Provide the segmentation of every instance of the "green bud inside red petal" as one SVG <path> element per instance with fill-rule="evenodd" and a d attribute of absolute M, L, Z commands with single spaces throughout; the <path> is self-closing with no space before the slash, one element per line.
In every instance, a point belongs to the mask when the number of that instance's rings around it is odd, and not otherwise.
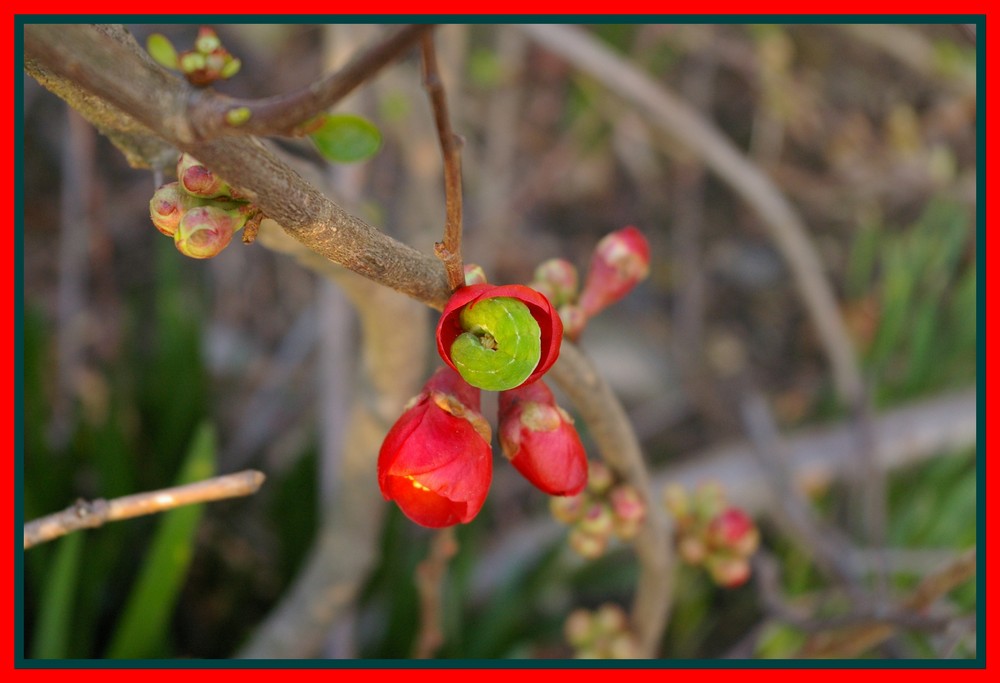
<path fill-rule="evenodd" d="M 649 243 L 639 230 L 633 226 L 627 226 L 605 236 L 598 244 L 593 254 L 579 304 L 587 316 L 592 316 L 609 305 L 621 299 L 637 284 L 648 276 L 650 256 Z"/>
<path fill-rule="evenodd" d="M 380 489 L 385 499 L 395 501 L 405 515 L 422 526 L 438 528 L 469 522 L 477 515 L 485 500 L 492 478 L 492 456 L 488 423 L 479 412 L 479 390 L 469 387 L 453 369 L 441 367 L 426 384 L 417 401 L 408 408 L 392 427 L 383 442 L 378 459 L 378 480 Z"/>
<path fill-rule="evenodd" d="M 570 417 L 556 405 L 553 395 L 543 380 L 500 393 L 499 406 L 499 438 L 504 453 L 518 471 L 536 487 L 549 495 L 566 496 L 576 495 L 582 491 L 588 480 L 588 464 L 584 448 Z"/>
<path fill-rule="evenodd" d="M 438 351 L 442 358 L 452 369 L 459 370 L 449 354 L 456 339 L 466 331 L 462 326 L 461 313 L 466 306 L 475 306 L 477 302 L 493 298 L 508 297 L 523 302 L 540 329 L 540 358 L 535 368 L 522 384 L 531 384 L 547 372 L 558 358 L 563 334 L 563 327 L 559 315 L 545 296 L 525 285 L 503 285 L 475 284 L 462 287 L 455 291 L 446 306 L 439 321 L 436 334 Z"/>

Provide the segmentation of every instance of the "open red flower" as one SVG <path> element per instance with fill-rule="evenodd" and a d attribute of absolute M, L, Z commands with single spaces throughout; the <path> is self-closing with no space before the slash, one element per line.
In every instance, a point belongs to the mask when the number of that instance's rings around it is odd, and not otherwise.
<path fill-rule="evenodd" d="M 540 490 L 551 495 L 567 496 L 579 493 L 587 483 L 588 465 L 584 448 L 570 416 L 556 404 L 553 394 L 542 380 L 500 393 L 499 404 L 499 438 L 504 453 L 518 471 Z"/>
<path fill-rule="evenodd" d="M 648 242 L 643 234 L 634 226 L 627 226 L 607 235 L 599 241 L 593 254 L 579 304 L 589 318 L 611 304 L 621 299 L 637 284 L 649 275 L 650 250 Z"/>
<path fill-rule="evenodd" d="M 558 357 L 563 334 L 563 326 L 559 314 L 544 295 L 524 285 L 503 285 L 475 284 L 462 287 L 454 292 L 441 315 L 436 334 L 438 351 L 445 362 L 476 387 L 492 390 L 503 390 L 534 382 L 548 371 Z"/>
<path fill-rule="evenodd" d="M 387 434 L 380 450 L 378 464 L 379 488 L 386 499 L 395 501 L 406 516 L 420 525 L 438 528 L 471 521 L 478 513 L 485 501 L 492 477 L 491 431 L 488 423 L 479 412 L 480 392 L 466 383 L 451 368 L 440 368 L 426 383 L 421 394 L 414 399 Z"/>

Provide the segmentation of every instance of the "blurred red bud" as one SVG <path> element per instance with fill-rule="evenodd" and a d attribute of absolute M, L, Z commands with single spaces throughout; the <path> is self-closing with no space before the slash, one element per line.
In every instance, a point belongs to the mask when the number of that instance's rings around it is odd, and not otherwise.
<path fill-rule="evenodd" d="M 628 226 L 609 234 L 600 240 L 594 251 L 579 304 L 587 316 L 591 317 L 609 305 L 621 299 L 637 284 L 648 276 L 649 270 L 650 254 L 648 241 L 635 226 Z"/>

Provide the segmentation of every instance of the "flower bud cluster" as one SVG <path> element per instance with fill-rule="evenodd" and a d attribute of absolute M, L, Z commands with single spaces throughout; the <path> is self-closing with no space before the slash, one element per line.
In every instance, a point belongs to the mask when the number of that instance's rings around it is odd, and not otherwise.
<path fill-rule="evenodd" d="M 589 466 L 589 476 L 585 489 L 577 495 L 563 498 L 553 498 L 550 502 L 550 509 L 554 517 L 564 523 L 570 525 L 569 544 L 580 555 L 588 559 L 596 559 L 605 553 L 613 537 L 628 542 L 637 535 L 646 514 L 646 505 L 636 489 L 629 484 L 616 482 L 615 476 L 602 462 L 592 462 Z"/>
<path fill-rule="evenodd" d="M 564 633 L 567 641 L 574 650 L 576 658 L 585 659 L 631 659 L 639 657 L 637 640 L 629 628 L 627 616 L 621 607 L 613 603 L 606 603 L 593 611 L 580 608 L 570 613 L 564 625 Z"/>
<path fill-rule="evenodd" d="M 620 300 L 637 284 L 648 276 L 650 255 L 648 241 L 635 226 L 627 226 L 607 235 L 599 241 L 592 255 L 588 272 L 581 292 L 577 270 L 571 262 L 558 258 L 545 261 L 536 268 L 531 287 L 544 294 L 558 310 L 567 336 L 574 340 L 580 336 L 589 319 L 610 305 Z"/>
<path fill-rule="evenodd" d="M 757 550 L 760 540 L 759 532 L 753 520 L 742 509 L 729 504 L 721 487 L 715 483 L 702 484 L 691 496 L 678 484 L 669 485 L 664 492 L 665 507 L 675 520 L 675 541 L 679 556 L 689 565 L 703 567 L 717 585 L 728 588 L 736 587 L 746 582 L 751 574 L 749 559 Z"/>
<path fill-rule="evenodd" d="M 167 38 L 159 34 L 151 35 L 150 51 L 154 59 L 166 67 L 179 70 L 191 84 L 197 87 L 205 87 L 217 81 L 230 78 L 238 73 L 241 67 L 241 61 L 233 56 L 222 44 L 216 32 L 208 27 L 201 27 L 194 42 L 194 48 L 178 53 Z"/>
<path fill-rule="evenodd" d="M 217 256 L 230 242 L 234 234 L 245 226 L 259 211 L 254 206 L 237 198 L 229 186 L 188 154 L 181 154 L 177 166 L 178 180 L 161 186 L 150 200 L 150 215 L 153 225 L 163 234 L 173 238 L 177 250 L 190 257 L 202 259 Z"/>

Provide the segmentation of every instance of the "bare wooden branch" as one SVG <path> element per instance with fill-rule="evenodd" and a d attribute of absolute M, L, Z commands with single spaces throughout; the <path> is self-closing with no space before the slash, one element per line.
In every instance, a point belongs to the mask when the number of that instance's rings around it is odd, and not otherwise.
<path fill-rule="evenodd" d="M 653 491 L 651 479 L 637 437 L 619 400 L 588 359 L 575 345 L 564 339 L 559 359 L 550 372 L 555 382 L 562 388 L 580 414 L 606 463 L 640 493 L 647 506 L 647 513 L 639 533 L 633 542 L 640 566 L 640 575 L 633 600 L 631 620 L 638 638 L 640 654 L 644 657 L 655 657 L 669 617 L 673 590 L 675 561 L 671 545 L 671 524 Z"/>
<path fill-rule="evenodd" d="M 704 159 L 705 163 L 755 210 L 788 264 L 800 296 L 815 326 L 828 358 L 837 390 L 846 405 L 854 406 L 862 394 L 863 384 L 853 344 L 841 316 L 831 287 L 825 276 L 822 262 L 800 216 L 771 180 L 710 123 L 661 84 L 581 30 L 566 26 L 545 24 L 531 25 L 518 26 L 540 44 L 600 81 L 604 87 L 630 102 L 656 126 Z"/>
<path fill-rule="evenodd" d="M 429 34 L 423 34 L 421 43 L 424 85 L 431 102 L 444 164 L 446 218 L 443 240 L 435 244 L 435 252 L 444 264 L 450 287 L 454 290 L 464 285 L 465 281 L 461 249 L 462 233 L 462 187 L 460 147 L 459 140 L 451 127 L 445 92 L 438 68 L 433 36 Z"/>
<path fill-rule="evenodd" d="M 124 496 L 110 500 L 98 499 L 91 501 L 80 500 L 65 510 L 24 524 L 24 550 L 81 529 L 98 527 L 107 523 L 161 512 L 182 506 L 251 495 L 257 491 L 265 480 L 265 474 L 254 470 L 246 470 L 237 473 L 215 477 L 195 483 Z"/>
<path fill-rule="evenodd" d="M 414 655 L 417 658 L 431 658 L 445 640 L 441 625 L 442 607 L 442 591 L 448 565 L 452 557 L 457 553 L 458 547 L 453 527 L 448 527 L 439 531 L 432 539 L 428 555 L 416 568 L 416 582 L 420 600 L 420 623 Z"/>
<path fill-rule="evenodd" d="M 229 135 L 295 135 L 298 127 L 309 119 L 329 109 L 397 58 L 433 29 L 433 24 L 405 26 L 393 32 L 383 40 L 359 53 L 342 68 L 299 90 L 293 92 L 256 100 L 232 98 L 212 90 L 199 90 L 192 92 L 188 116 L 195 139 L 206 140 Z M 251 115 L 245 122 L 235 127 L 226 122 L 226 113 L 239 109 L 246 110 Z"/>

